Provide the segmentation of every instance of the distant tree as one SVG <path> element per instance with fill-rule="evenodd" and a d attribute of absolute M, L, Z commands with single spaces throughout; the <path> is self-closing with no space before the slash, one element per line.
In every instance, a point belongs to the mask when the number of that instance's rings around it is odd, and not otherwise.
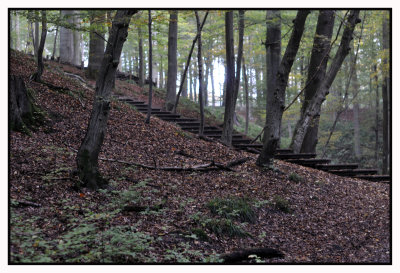
<path fill-rule="evenodd" d="M 147 116 L 145 122 L 146 123 L 150 123 L 151 112 L 152 108 L 152 101 L 153 81 L 153 60 L 152 41 L 152 23 L 151 10 L 149 10 L 148 13 L 148 33 L 149 39 L 148 37 L 149 43 L 149 54 L 148 52 L 149 62 L 148 64 L 149 68 L 149 94 L 148 101 Z"/>
<path fill-rule="evenodd" d="M 82 182 L 82 186 L 94 189 L 102 188 L 107 184 L 106 180 L 102 178 L 98 168 L 98 157 L 104 138 L 106 131 L 107 123 L 110 107 L 110 99 L 112 91 L 112 87 L 114 80 L 123 45 L 128 35 L 128 28 L 131 16 L 138 11 L 132 10 L 118 10 L 114 18 L 110 35 L 102 63 L 96 83 L 96 87 L 92 110 L 86 133 L 78 152 L 76 160 L 79 178 Z"/>
<path fill-rule="evenodd" d="M 165 107 L 167 111 L 172 111 L 176 97 L 176 91 L 177 69 L 177 44 L 178 22 L 178 11 L 174 10 L 170 12 L 169 26 L 168 39 L 168 67 L 167 86 L 167 90 L 165 103 Z"/>
<path fill-rule="evenodd" d="M 142 32 L 141 25 L 138 25 L 138 33 L 139 41 L 138 39 L 139 46 L 138 44 L 139 52 L 139 76 L 138 74 L 139 80 L 139 86 L 142 87 L 144 86 L 145 82 L 145 78 L 144 61 L 143 42 Z"/>
<path fill-rule="evenodd" d="M 98 73 L 101 66 L 102 60 L 104 53 L 104 42 L 105 44 L 104 36 L 106 32 L 105 24 L 106 16 L 106 12 L 102 10 L 89 10 L 90 29 L 89 42 L 89 47 L 88 70 L 88 76 L 95 79 Z"/>
<path fill-rule="evenodd" d="M 32 79 L 37 82 L 41 82 L 41 77 L 43 73 L 44 68 L 43 57 L 43 53 L 47 32 L 47 22 L 46 11 L 42 9 L 41 13 L 42 21 L 42 30 L 40 43 L 37 50 L 37 71 L 32 75 Z"/>
<path fill-rule="evenodd" d="M 204 92 L 203 71 L 202 47 L 201 30 L 201 25 L 198 13 L 198 11 L 195 11 L 196 20 L 197 24 L 197 32 L 198 40 L 197 38 L 198 51 L 197 55 L 198 61 L 198 69 L 199 77 L 198 75 L 199 83 L 199 96 L 200 114 L 200 118 L 199 135 L 203 137 L 204 127 L 204 100 L 203 96 L 204 96 L 203 92 Z"/>
<path fill-rule="evenodd" d="M 295 19 L 292 33 L 276 75 L 276 81 L 274 89 L 268 89 L 267 96 L 267 104 L 266 123 L 264 129 L 263 147 L 256 162 L 257 166 L 270 167 L 273 165 L 273 159 L 279 142 L 282 117 L 284 109 L 285 97 L 285 92 L 288 80 L 289 74 L 298 50 L 304 29 L 305 22 L 310 10 L 301 10 L 298 11 Z"/>

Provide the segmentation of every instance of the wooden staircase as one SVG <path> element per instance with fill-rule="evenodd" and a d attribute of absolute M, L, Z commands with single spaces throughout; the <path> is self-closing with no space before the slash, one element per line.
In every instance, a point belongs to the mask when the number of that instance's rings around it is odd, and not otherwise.
<path fill-rule="evenodd" d="M 377 182 L 390 183 L 392 178 L 388 175 L 377 175 L 377 169 L 359 169 L 357 163 L 337 164 L 330 164 L 330 159 L 318 159 L 314 153 L 295 153 L 290 149 L 278 149 L 275 158 L 296 164 L 317 169 L 342 176 L 357 178 Z M 183 130 L 196 134 L 199 132 L 200 121 L 192 118 L 185 118 L 178 114 L 163 110 L 159 108 L 152 108 L 151 114 L 165 121 L 176 123 Z M 237 149 L 253 153 L 259 153 L 263 145 L 260 143 L 252 143 L 252 140 L 245 135 L 235 132 L 232 138 L 232 146 Z M 147 113 L 148 105 L 143 101 L 138 101 L 125 97 L 116 97 L 119 101 L 127 103 L 135 107 L 140 112 Z M 204 126 L 204 135 L 210 138 L 216 139 L 221 137 L 222 132 L 222 128 L 215 126 Z"/>

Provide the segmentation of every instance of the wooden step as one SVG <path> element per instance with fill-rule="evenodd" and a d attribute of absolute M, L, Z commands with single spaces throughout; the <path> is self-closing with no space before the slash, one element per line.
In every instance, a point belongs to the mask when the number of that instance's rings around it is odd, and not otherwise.
<path fill-rule="evenodd" d="M 347 176 L 352 177 L 358 175 L 372 175 L 377 174 L 378 170 L 374 169 L 353 169 L 351 170 L 331 170 L 328 172 L 341 176 Z"/>
<path fill-rule="evenodd" d="M 314 158 L 312 159 L 286 159 L 285 161 L 292 163 L 301 165 L 309 167 L 313 167 L 318 164 L 326 164 L 330 163 L 331 160 L 329 159 L 318 159 Z"/>
<path fill-rule="evenodd" d="M 260 144 L 254 143 L 252 144 L 237 144 L 233 145 L 234 147 L 242 149 L 251 148 L 255 149 L 259 149 L 263 147 L 263 144 Z"/>
<path fill-rule="evenodd" d="M 182 131 L 183 130 L 186 130 L 191 132 L 194 133 L 198 133 L 199 127 L 200 126 L 181 126 Z M 206 131 L 207 130 L 213 130 L 217 127 L 213 126 L 204 126 L 204 130 Z"/>
<path fill-rule="evenodd" d="M 135 101 L 128 99 L 123 101 L 132 105 L 145 105 L 147 108 L 147 103 L 146 105 L 144 101 Z"/>
<path fill-rule="evenodd" d="M 275 157 L 277 159 L 285 160 L 286 159 L 298 159 L 315 158 L 316 156 L 316 154 L 314 153 L 297 153 L 299 154 L 291 153 L 288 153 L 284 154 L 276 154 Z"/>
<path fill-rule="evenodd" d="M 159 113 L 160 111 L 160 109 L 153 109 L 152 108 L 151 113 Z M 139 112 L 143 113 L 147 113 L 147 109 L 138 109 Z"/>
<path fill-rule="evenodd" d="M 293 152 L 293 150 L 291 149 L 277 149 L 276 152 L 276 154 L 292 154 Z"/>
<path fill-rule="evenodd" d="M 237 135 L 241 137 L 241 139 L 232 139 L 232 145 L 239 144 L 248 144 L 252 141 L 251 139 L 247 139 L 243 138 L 243 135 Z"/>
<path fill-rule="evenodd" d="M 356 169 L 358 168 L 358 164 L 354 163 L 349 163 L 347 164 L 319 164 L 315 166 L 316 169 L 325 170 L 323 171 L 336 170 L 343 170 L 352 169 Z"/>
<path fill-rule="evenodd" d="M 155 113 L 154 115 L 160 118 L 161 119 L 167 118 L 165 119 L 171 118 L 169 119 L 174 118 L 180 118 L 180 115 L 176 114 L 163 114 Z"/>
<path fill-rule="evenodd" d="M 239 134 L 233 134 L 232 137 L 232 142 L 235 141 L 240 141 L 243 136 Z M 211 138 L 221 138 L 221 134 L 207 134 L 206 136 L 210 137 Z"/>
<path fill-rule="evenodd" d="M 390 175 L 356 175 L 354 178 L 362 179 L 377 182 L 390 183 L 391 178 Z"/>
<path fill-rule="evenodd" d="M 198 128 L 200 124 L 200 122 L 198 121 L 188 121 L 184 122 L 186 121 L 182 122 L 178 121 L 179 122 L 175 122 L 182 127 L 194 127 Z"/>

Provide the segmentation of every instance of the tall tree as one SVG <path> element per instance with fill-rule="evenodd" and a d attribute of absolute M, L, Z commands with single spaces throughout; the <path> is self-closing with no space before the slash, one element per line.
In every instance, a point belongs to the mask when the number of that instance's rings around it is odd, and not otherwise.
<path fill-rule="evenodd" d="M 359 16 L 359 10 L 352 10 L 347 19 L 339 47 L 332 61 L 328 71 L 312 100 L 308 105 L 300 119 L 297 123 L 291 145 L 294 152 L 299 153 L 307 130 L 311 124 L 313 119 L 320 114 L 321 106 L 326 97 L 329 93 L 329 89 L 339 70 L 345 58 L 348 54 L 350 49 L 350 43 L 353 38 L 354 29 L 356 24 L 360 22 Z"/>
<path fill-rule="evenodd" d="M 135 10 L 118 10 L 114 18 L 110 37 L 109 37 L 105 53 L 96 83 L 95 95 L 91 114 L 86 133 L 78 152 L 76 160 L 77 164 L 78 174 L 83 186 L 93 189 L 97 189 L 105 186 L 107 182 L 102 178 L 98 168 L 98 158 L 100 151 L 106 132 L 107 123 L 110 107 L 110 101 L 114 79 L 123 46 L 128 34 L 128 28 L 131 16 L 138 11 Z"/>
<path fill-rule="evenodd" d="M 198 66 L 199 92 L 199 96 L 200 114 L 199 136 L 203 136 L 204 128 L 204 100 L 203 95 L 204 97 L 203 91 L 204 93 L 203 70 L 202 50 L 201 29 L 201 25 L 197 9 L 195 12 L 197 28 L 197 32 L 198 40 L 197 38 L 198 51 L 197 56 L 198 62 Z"/>
<path fill-rule="evenodd" d="M 383 157 L 382 174 L 388 174 L 389 172 L 391 157 L 391 149 L 390 145 L 391 131 L 391 111 L 390 107 L 391 103 L 391 95 L 390 64 L 389 62 L 391 53 L 390 52 L 390 40 L 389 35 L 390 27 L 388 15 L 384 14 L 382 26 L 382 39 L 383 43 L 382 43 L 385 56 L 383 59 L 383 76 L 382 91 L 383 113 Z"/>
<path fill-rule="evenodd" d="M 243 71 L 242 70 L 243 76 L 244 87 L 245 95 L 245 106 L 246 110 L 245 121 L 245 130 L 244 134 L 246 135 L 248 134 L 249 120 L 250 111 L 249 110 L 249 96 L 248 83 L 246 71 L 245 60 L 243 57 L 242 63 Z"/>
<path fill-rule="evenodd" d="M 274 93 L 277 84 L 276 79 L 280 63 L 281 53 L 281 29 L 280 10 L 267 10 L 266 19 L 267 24 L 266 43 L 265 42 L 266 50 L 266 66 L 267 73 L 266 77 L 267 81 L 267 92 L 266 96 L 267 100 L 266 107 L 266 112 L 270 111 L 268 101 L 273 101 L 276 96 Z M 263 141 L 264 143 L 267 135 L 264 131 Z M 270 120 L 266 119 L 266 126 L 269 121 Z M 278 129 L 280 132 L 280 124 Z"/>
<path fill-rule="evenodd" d="M 39 31 L 40 33 L 39 24 L 39 11 L 35 10 L 34 15 L 35 13 L 35 28 L 34 35 L 35 33 L 34 44 L 34 53 L 36 60 L 38 56 L 39 42 Z"/>
<path fill-rule="evenodd" d="M 241 60 L 243 53 L 244 20 L 244 11 L 240 9 L 239 14 L 239 36 L 238 55 L 236 65 L 236 74 L 235 76 L 234 49 L 233 24 L 233 11 L 226 12 L 225 28 L 226 36 L 226 55 L 227 63 L 226 61 L 227 77 L 227 83 L 225 101 L 225 105 L 224 120 L 222 132 L 221 141 L 226 145 L 230 146 L 232 142 L 232 135 L 234 122 L 234 118 L 236 102 L 238 94 L 240 79 L 241 64 Z"/>
<path fill-rule="evenodd" d="M 145 79 L 144 62 L 143 43 L 143 41 L 141 25 L 138 25 L 138 35 L 139 39 L 138 44 L 139 42 L 138 48 L 139 46 L 139 76 L 138 74 L 139 80 L 139 86 L 143 87 L 145 83 Z"/>
<path fill-rule="evenodd" d="M 145 123 L 150 123 L 151 112 L 152 108 L 152 101 L 153 81 L 153 64 L 152 39 L 152 23 L 151 10 L 149 10 L 148 13 L 148 33 L 149 39 L 148 37 L 149 43 L 149 54 L 148 52 L 149 61 L 148 65 L 149 69 L 149 92 L 148 103 L 147 114 L 146 118 Z"/>
<path fill-rule="evenodd" d="M 47 20 L 46 11 L 42 9 L 41 13 L 42 29 L 41 38 L 39 46 L 37 50 L 37 71 L 32 75 L 33 80 L 37 82 L 41 82 L 41 78 L 44 68 L 43 57 L 43 53 L 47 32 Z"/>
<path fill-rule="evenodd" d="M 276 81 L 274 89 L 268 89 L 267 96 L 267 106 L 266 123 L 264 129 L 263 147 L 256 162 L 257 166 L 262 166 L 271 167 L 278 143 L 279 143 L 281 122 L 284 108 L 285 92 L 288 80 L 289 74 L 298 50 L 303 33 L 306 19 L 310 11 L 308 10 L 299 10 L 297 13 L 291 35 L 283 57 L 276 75 Z"/>
<path fill-rule="evenodd" d="M 170 11 L 169 27 L 168 38 L 168 67 L 167 86 L 167 90 L 165 103 L 165 107 L 167 111 L 171 111 L 173 109 L 176 96 L 177 67 L 177 44 L 178 22 L 178 10 Z"/>
<path fill-rule="evenodd" d="M 72 63 L 73 61 L 73 31 L 69 28 L 65 27 L 61 27 L 60 32 L 60 61 L 64 63 Z M 73 25 L 73 17 L 74 11 L 72 10 L 61 10 L 61 19 L 67 21 L 65 22 L 69 25 Z"/>
<path fill-rule="evenodd" d="M 308 105 L 316 93 L 318 88 L 325 76 L 326 72 L 327 64 L 329 57 L 331 39 L 333 31 L 335 12 L 334 10 L 320 10 L 314 38 L 314 42 L 311 55 L 310 63 L 308 67 L 308 73 L 305 90 L 304 91 L 304 101 L 302 105 L 301 114 L 304 115 Z M 316 153 L 316 147 L 318 140 L 319 114 L 312 121 L 306 132 L 300 151 L 303 153 Z"/>
<path fill-rule="evenodd" d="M 104 36 L 106 32 L 106 29 L 104 25 L 106 18 L 106 12 L 102 10 L 89 10 L 90 22 L 90 26 L 91 30 L 90 33 L 88 67 L 88 76 L 91 78 L 96 78 L 100 69 L 104 52 Z"/>

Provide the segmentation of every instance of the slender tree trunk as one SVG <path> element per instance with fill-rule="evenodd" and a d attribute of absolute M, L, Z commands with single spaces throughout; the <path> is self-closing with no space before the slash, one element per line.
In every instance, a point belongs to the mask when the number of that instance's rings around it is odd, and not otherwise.
<path fill-rule="evenodd" d="M 269 167 L 273 164 L 273 160 L 279 140 L 281 123 L 284 108 L 285 90 L 287 85 L 289 74 L 298 50 L 304 29 L 305 22 L 310 10 L 299 10 L 294 21 L 294 27 L 283 57 L 276 75 L 276 83 L 273 89 L 268 88 L 267 99 L 267 107 L 266 124 L 264 128 L 264 132 L 263 147 L 256 162 L 257 166 L 264 166 Z M 267 39 L 267 44 L 272 52 L 272 47 L 277 41 L 272 40 L 269 44 Z"/>
<path fill-rule="evenodd" d="M 304 91 L 304 101 L 302 105 L 301 113 L 303 116 L 310 102 L 316 93 L 326 74 L 327 63 L 329 58 L 330 46 L 334 23 L 335 15 L 335 10 L 321 10 L 319 14 L 311 57 L 308 72 L 307 85 Z M 305 153 L 316 153 L 316 147 L 318 140 L 319 114 L 312 121 L 308 128 L 301 147 L 300 152 Z"/>
<path fill-rule="evenodd" d="M 199 135 L 203 137 L 204 129 L 204 97 L 203 99 L 204 94 L 203 93 L 204 89 L 203 84 L 204 86 L 203 77 L 203 69 L 202 50 L 201 29 L 201 25 L 198 13 L 199 12 L 195 11 L 196 20 L 197 24 L 197 32 L 198 40 L 197 38 L 198 52 L 197 56 L 198 62 L 198 68 L 199 90 L 199 96 L 200 114 L 200 118 Z"/>
<path fill-rule="evenodd" d="M 40 33 L 39 24 L 39 11 L 36 10 L 34 13 L 35 13 L 35 29 L 34 36 L 35 34 L 34 43 L 34 54 L 36 61 L 38 56 L 39 40 L 39 31 Z"/>
<path fill-rule="evenodd" d="M 391 155 L 391 140 L 390 142 L 391 134 L 391 126 L 390 119 L 391 115 L 390 111 L 391 111 L 390 107 L 391 103 L 390 64 L 389 62 L 391 53 L 390 52 L 390 42 L 389 33 L 390 29 L 389 18 L 384 14 L 382 29 L 383 39 L 383 49 L 386 55 L 383 59 L 383 79 L 382 88 L 383 110 L 383 158 L 382 173 L 385 174 L 391 173 L 390 169 Z"/>
<path fill-rule="evenodd" d="M 167 86 L 167 90 L 165 102 L 165 107 L 167 111 L 171 111 L 173 109 L 176 98 L 176 92 L 177 70 L 177 44 L 178 22 L 178 11 L 174 10 L 170 12 L 169 28 L 168 41 L 168 67 Z"/>
<path fill-rule="evenodd" d="M 357 100 L 355 100 L 357 99 L 353 100 L 353 119 L 354 139 L 354 155 L 356 159 L 360 159 L 361 157 L 360 135 L 360 131 L 359 112 L 359 104 Z M 353 97 L 354 99 L 357 94 L 358 94 L 359 90 L 359 85 L 357 75 L 357 71 L 358 70 L 354 69 L 354 73 L 352 76 Z"/>
<path fill-rule="evenodd" d="M 43 57 L 43 51 L 44 49 L 47 32 L 47 22 L 46 11 L 42 9 L 41 13 L 42 17 L 42 30 L 40 44 L 38 48 L 37 55 L 37 70 L 32 77 L 34 81 L 39 82 L 41 82 L 41 77 L 43 73 L 44 68 Z"/>
<path fill-rule="evenodd" d="M 228 11 L 225 15 L 225 28 L 226 50 L 226 79 L 225 104 L 225 108 L 223 128 L 222 132 L 221 141 L 226 145 L 230 146 L 232 141 L 233 119 L 234 110 L 235 86 L 235 78 L 234 47 L 233 24 L 233 11 Z"/>
<path fill-rule="evenodd" d="M 131 16 L 138 11 L 129 10 L 118 10 L 113 21 L 111 33 L 109 38 L 99 74 L 96 83 L 96 87 L 92 110 L 85 137 L 79 149 L 76 160 L 79 177 L 82 182 L 82 186 L 88 187 L 92 189 L 97 189 L 105 186 L 106 182 L 101 176 L 98 167 L 98 158 L 100 151 L 106 132 L 107 122 L 111 103 L 110 100 L 112 91 L 112 87 L 115 77 L 115 75 L 123 45 L 128 35 L 128 28 Z"/>
<path fill-rule="evenodd" d="M 139 80 L 139 86 L 142 87 L 143 87 L 145 83 L 145 79 L 144 62 L 143 46 L 143 42 L 141 26 L 139 24 L 138 28 L 139 44 L 139 76 L 138 74 Z"/>
<path fill-rule="evenodd" d="M 345 27 L 339 47 L 326 75 L 324 79 L 310 103 L 302 116 L 296 125 L 295 134 L 292 140 L 291 147 L 295 153 L 299 153 L 302 145 L 307 128 L 310 126 L 313 119 L 320 114 L 320 110 L 322 103 L 325 99 L 329 92 L 329 89 L 334 79 L 350 49 L 350 43 L 353 38 L 353 32 L 356 24 L 360 22 L 360 19 L 358 18 L 359 10 L 352 10 L 349 15 L 347 19 L 347 23 Z"/>
<path fill-rule="evenodd" d="M 160 57 L 160 73 L 159 88 L 163 89 L 164 87 L 164 74 L 163 59 L 162 54 Z"/>
<path fill-rule="evenodd" d="M 81 34 L 78 30 L 74 30 L 73 33 L 73 56 L 72 63 L 77 66 L 81 66 L 82 57 L 81 42 Z M 73 21 L 74 25 L 78 26 L 81 22 L 81 20 L 78 15 L 79 11 L 75 10 L 73 13 L 74 15 L 73 17 Z"/>
<path fill-rule="evenodd" d="M 210 64 L 210 77 L 211 81 L 212 95 L 212 106 L 215 107 L 216 103 L 215 97 L 215 93 L 214 76 L 214 66 L 212 61 Z"/>
<path fill-rule="evenodd" d="M 239 34 L 238 55 L 236 65 L 236 75 L 234 75 L 235 71 L 234 64 L 234 49 L 233 26 L 233 12 L 228 12 L 226 18 L 226 34 L 227 66 L 227 72 L 228 70 L 227 79 L 227 89 L 225 105 L 224 120 L 222 132 L 221 140 L 225 145 L 230 146 L 232 142 L 232 135 L 234 122 L 235 110 L 236 103 L 238 95 L 240 80 L 241 65 L 241 61 L 243 53 L 243 45 L 244 23 L 244 11 L 240 9 L 239 14 Z M 233 81 L 233 85 L 231 88 L 231 81 Z M 233 68 L 228 66 L 232 64 Z"/>
<path fill-rule="evenodd" d="M 60 33 L 60 62 L 65 63 L 72 63 L 73 57 L 73 35 L 72 30 L 62 27 L 61 26 Z M 65 20 L 70 24 L 74 23 L 73 22 L 73 17 L 72 19 L 73 11 L 74 10 L 61 10 L 61 19 L 63 20 L 67 19 Z"/>
<path fill-rule="evenodd" d="M 379 141 L 379 116 L 380 108 L 379 106 L 380 102 L 380 98 L 378 81 L 377 64 L 373 65 L 373 73 L 375 74 L 374 79 L 374 87 L 376 91 L 375 102 L 375 161 L 378 167 L 378 161 Z M 372 84 L 370 84 L 371 86 L 372 88 Z"/>
<path fill-rule="evenodd" d="M 191 66 L 189 66 L 189 77 L 190 75 L 189 86 L 190 92 L 189 97 L 192 102 L 194 100 L 193 93 L 193 74 Z"/>
<path fill-rule="evenodd" d="M 147 116 L 145 122 L 145 123 L 149 124 L 150 122 L 151 113 L 152 107 L 152 100 L 153 82 L 152 84 L 153 76 L 153 69 L 152 54 L 153 56 L 152 49 L 152 23 L 151 10 L 149 10 L 148 13 L 148 25 L 149 45 L 149 54 L 148 52 L 149 60 L 148 66 L 149 68 L 149 81 L 150 79 L 149 88 L 149 96 L 148 101 Z"/>
<path fill-rule="evenodd" d="M 245 105 L 246 109 L 245 122 L 245 135 L 249 134 L 248 133 L 249 121 L 249 97 L 248 82 L 246 73 L 245 60 L 243 56 L 242 62 L 242 66 L 243 72 L 242 70 L 243 76 L 244 87 L 245 95 Z"/>
<path fill-rule="evenodd" d="M 186 76 L 188 68 L 190 64 L 191 58 L 196 42 L 197 41 L 199 36 L 199 32 L 198 32 L 192 43 L 192 46 L 190 50 L 189 55 L 186 62 L 185 68 L 182 79 L 181 80 L 180 86 L 173 109 L 173 112 L 176 113 L 177 107 L 179 102 L 179 98 L 182 91 L 183 86 L 186 79 Z M 200 34 L 202 30 L 206 21 L 209 12 L 207 11 L 200 26 Z M 195 92 L 196 88 L 195 86 L 194 90 L 194 94 L 196 94 Z M 196 84 L 196 79 L 195 82 Z"/>
<path fill-rule="evenodd" d="M 182 92 L 182 96 L 187 98 L 188 97 L 187 90 L 187 82 L 189 81 L 185 80 L 183 84 Z M 183 77 L 183 75 L 185 66 L 183 64 L 182 69 L 181 80 Z"/>
<path fill-rule="evenodd" d="M 57 25 L 56 30 L 53 46 L 53 50 L 52 53 L 51 60 L 55 60 L 56 51 L 57 47 L 57 40 L 59 25 L 58 27 Z"/>
<path fill-rule="evenodd" d="M 20 25 L 19 16 L 17 12 L 15 14 L 15 23 L 16 39 L 16 50 L 20 50 L 21 48 L 20 30 Z"/>

